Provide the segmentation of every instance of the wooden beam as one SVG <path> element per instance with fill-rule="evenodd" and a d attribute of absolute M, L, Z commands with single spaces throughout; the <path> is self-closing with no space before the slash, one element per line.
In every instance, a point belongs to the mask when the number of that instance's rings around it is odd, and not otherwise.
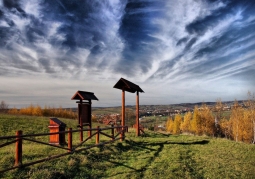
<path fill-rule="evenodd" d="M 125 92 L 126 91 L 122 90 L 122 126 L 125 126 Z"/>
<path fill-rule="evenodd" d="M 15 166 L 19 166 L 22 165 L 22 137 L 19 137 L 22 135 L 22 131 L 20 130 L 18 131 L 16 131 L 16 146 L 15 161 Z"/>
<path fill-rule="evenodd" d="M 121 137 L 121 141 L 123 141 L 124 137 L 124 133 L 125 119 L 125 91 L 123 88 L 122 93 L 122 128 Z"/>
<path fill-rule="evenodd" d="M 136 101 L 136 127 L 137 125 L 136 132 L 136 136 L 140 136 L 140 132 L 139 119 L 139 93 L 137 90 Z"/>

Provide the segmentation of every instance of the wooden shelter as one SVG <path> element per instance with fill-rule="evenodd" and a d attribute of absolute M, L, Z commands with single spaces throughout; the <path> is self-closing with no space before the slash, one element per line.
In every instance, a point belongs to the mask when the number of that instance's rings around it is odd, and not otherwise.
<path fill-rule="evenodd" d="M 65 131 L 66 124 L 61 121 L 57 118 L 50 118 L 50 125 L 48 126 L 50 130 L 50 133 L 61 132 Z M 58 134 L 54 134 L 50 135 L 49 143 L 52 144 L 58 145 L 62 145 L 66 143 L 65 140 L 65 133 L 62 133 Z"/>
<path fill-rule="evenodd" d="M 138 85 L 137 85 L 123 78 L 119 78 L 121 79 L 115 84 L 113 88 L 116 88 L 122 90 L 122 126 L 125 126 L 125 91 L 133 93 L 137 92 L 136 93 L 136 126 L 137 126 L 136 131 L 136 135 L 139 136 L 140 136 L 139 118 L 139 92 L 145 93 L 144 92 Z"/>
<path fill-rule="evenodd" d="M 93 94 L 95 93 L 83 91 L 77 91 L 73 96 L 71 99 L 72 100 L 79 100 L 77 101 L 78 105 L 78 127 L 82 128 L 81 129 L 80 138 L 81 141 L 83 141 L 83 130 L 82 132 L 83 126 L 89 126 L 87 127 L 91 128 L 91 104 L 92 104 L 91 100 L 98 100 L 98 98 Z M 91 131 L 89 131 L 89 136 L 91 135 Z M 87 101 L 82 101 L 85 100 Z"/>

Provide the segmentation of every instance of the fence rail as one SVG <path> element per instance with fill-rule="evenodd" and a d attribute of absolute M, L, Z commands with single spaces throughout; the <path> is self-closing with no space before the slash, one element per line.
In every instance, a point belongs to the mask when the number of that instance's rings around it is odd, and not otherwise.
<path fill-rule="evenodd" d="M 113 126 L 109 127 L 101 128 L 98 125 L 97 128 L 86 129 L 72 130 L 73 129 L 69 127 L 67 131 L 53 132 L 49 133 L 29 134 L 23 135 L 23 131 L 16 131 L 16 135 L 12 136 L 6 136 L 0 137 L 0 140 L 12 139 L 16 139 L 5 143 L 0 145 L 0 149 L 4 147 L 12 144 L 15 143 L 15 161 L 14 166 L 8 168 L 2 169 L 0 169 L 0 173 L 1 173 L 14 169 L 28 166 L 43 162 L 54 159 L 58 158 L 78 152 L 84 150 L 103 145 L 114 142 L 114 141 L 118 140 L 123 141 L 125 137 L 125 132 L 129 130 L 127 126 Z M 23 164 L 22 162 L 22 158 L 23 140 L 24 140 L 41 144 L 65 150 L 66 152 L 57 155 L 49 156 L 43 159 L 38 160 Z M 40 141 L 34 139 L 30 139 L 27 137 L 49 136 L 51 135 L 55 135 L 57 134 L 68 134 L 68 140 L 67 147 L 64 147 L 60 145 L 56 145 Z M 75 146 L 73 146 L 73 133 L 78 132 L 83 132 L 85 131 L 89 131 L 91 135 L 87 135 L 89 136 L 84 140 L 79 143 Z M 90 139 L 91 139 L 95 136 L 96 141 L 95 144 L 87 146 L 82 147 L 82 145 Z M 106 136 L 107 137 L 111 139 L 108 141 L 104 141 L 100 143 L 100 135 Z M 108 134 L 104 132 L 102 132 L 106 130 L 110 130 L 110 134 Z M 117 133 L 114 132 L 116 129 Z M 93 134 L 91 133 L 94 132 Z"/>

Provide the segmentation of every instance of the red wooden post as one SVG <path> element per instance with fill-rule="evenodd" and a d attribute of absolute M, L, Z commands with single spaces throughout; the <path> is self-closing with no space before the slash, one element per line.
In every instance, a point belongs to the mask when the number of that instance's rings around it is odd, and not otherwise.
<path fill-rule="evenodd" d="M 80 142 L 84 141 L 83 140 L 83 123 L 82 119 L 81 114 L 80 114 L 79 115 L 79 123 L 81 131 L 80 132 Z M 80 105 L 82 105 L 82 99 L 80 99 Z M 80 107 L 79 112 L 80 113 L 81 113 L 80 109 L 81 111 L 81 109 Z"/>
<path fill-rule="evenodd" d="M 68 148 L 69 150 L 67 151 L 72 152 L 72 128 L 69 128 L 68 131 Z"/>
<path fill-rule="evenodd" d="M 112 140 L 114 140 L 114 125 L 113 124 L 111 125 L 112 129 L 111 130 Z"/>
<path fill-rule="evenodd" d="M 122 125 L 121 123 L 122 127 L 122 128 L 120 136 L 121 137 L 120 141 L 123 141 L 124 137 L 124 133 L 125 119 L 125 92 L 123 88 L 122 93 Z"/>
<path fill-rule="evenodd" d="M 89 126 L 88 137 L 91 137 L 92 133 L 91 129 L 92 127 L 92 119 L 91 114 L 92 108 L 91 110 L 92 106 L 92 102 L 89 98 L 89 107 L 90 105 L 89 111 L 89 115 L 90 113 L 89 118 L 90 118 L 89 121 Z"/>
<path fill-rule="evenodd" d="M 89 129 L 88 133 L 88 137 L 91 137 L 92 133 L 91 135 L 91 123 L 88 127 Z"/>
<path fill-rule="evenodd" d="M 98 125 L 97 127 L 96 140 L 96 144 L 99 144 L 99 135 L 100 127 Z"/>
<path fill-rule="evenodd" d="M 140 136 L 140 132 L 139 119 L 139 93 L 137 90 L 136 103 L 136 128 L 137 126 L 136 132 L 136 136 Z"/>
<path fill-rule="evenodd" d="M 80 131 L 81 129 L 80 134 L 80 142 L 84 141 L 83 140 L 83 126 L 80 126 Z"/>
<path fill-rule="evenodd" d="M 22 135 L 22 131 L 20 130 L 18 131 L 16 131 L 16 137 L 17 135 L 16 140 L 16 151 L 15 162 L 15 166 L 23 165 L 22 164 L 22 137 L 19 137 Z"/>

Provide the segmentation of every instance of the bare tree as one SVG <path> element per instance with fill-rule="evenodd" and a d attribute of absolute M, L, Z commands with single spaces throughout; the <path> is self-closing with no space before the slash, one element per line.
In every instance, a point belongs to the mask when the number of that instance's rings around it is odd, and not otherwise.
<path fill-rule="evenodd" d="M 0 111 L 2 112 L 6 112 L 9 106 L 5 101 L 1 101 L 0 106 Z"/>

